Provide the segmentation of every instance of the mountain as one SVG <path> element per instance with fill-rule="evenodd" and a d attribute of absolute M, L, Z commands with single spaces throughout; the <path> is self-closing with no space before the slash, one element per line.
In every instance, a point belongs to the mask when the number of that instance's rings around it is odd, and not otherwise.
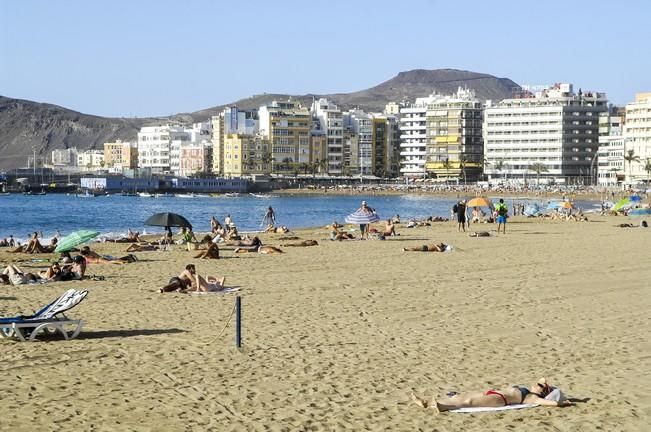
<path fill-rule="evenodd" d="M 236 105 L 242 109 L 257 108 L 274 100 L 286 100 L 290 97 L 309 106 L 314 98 L 327 97 L 344 109 L 356 107 L 369 111 L 382 111 L 387 102 L 413 101 L 417 97 L 427 96 L 435 91 L 441 94 L 455 93 L 458 87 L 466 87 L 474 90 L 478 98 L 499 100 L 510 97 L 514 88 L 520 87 L 508 78 L 499 78 L 486 74 L 451 69 L 423 70 L 419 69 L 400 73 L 395 77 L 374 87 L 357 92 L 326 95 L 309 94 L 305 95 L 271 94 L 255 95 L 235 102 L 190 113 L 178 114 L 169 118 L 109 118 L 84 114 L 54 105 L 4 97 L 0 95 L 0 170 L 25 166 L 34 146 L 39 160 L 50 159 L 52 150 L 74 147 L 81 149 L 102 149 L 104 142 L 120 139 L 124 141 L 135 140 L 138 131 L 143 125 L 164 122 L 170 119 L 185 122 L 206 120 L 217 114 L 227 106 Z"/>

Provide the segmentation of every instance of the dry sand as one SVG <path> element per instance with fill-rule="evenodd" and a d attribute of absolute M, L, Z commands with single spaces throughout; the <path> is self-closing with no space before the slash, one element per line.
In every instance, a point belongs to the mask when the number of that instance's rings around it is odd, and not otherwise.
<path fill-rule="evenodd" d="M 89 297 L 69 314 L 87 321 L 78 340 L 29 343 L 0 342 L 1 430 L 32 431 L 342 430 L 467 431 L 506 430 L 585 431 L 648 430 L 651 419 L 650 279 L 649 252 L 651 230 L 615 228 L 624 218 L 598 218 L 589 223 L 513 219 L 505 236 L 471 239 L 447 222 L 416 229 L 397 228 L 401 236 L 384 241 L 328 242 L 326 229 L 305 230 L 300 237 L 320 240 L 318 247 L 285 249 L 285 255 L 236 255 L 224 250 L 220 261 L 196 261 L 179 245 L 173 251 L 136 253 L 141 262 L 125 265 L 90 265 L 88 273 L 106 276 L 104 281 L 60 282 L 37 286 L 0 286 L 0 316 L 31 312 L 70 287 L 90 290 Z M 543 376 L 571 396 L 590 400 L 569 408 L 541 408 L 473 415 L 435 412 L 410 405 L 408 392 L 441 396 L 450 391 L 477 390 L 531 383 Z M 227 285 L 242 287 L 244 348 L 235 349 L 233 322 L 217 339 L 233 308 L 235 294 L 199 296 L 178 293 L 160 294 L 156 290 L 191 261 L 201 274 L 227 275 Z M 402 248 L 436 241 L 454 244 L 452 253 L 403 253 Z M 97 244 L 94 249 L 116 255 L 127 245 Z M 0 262 L 43 256 L 0 254 Z M 269 236 L 262 240 L 275 245 L 283 243 Z"/>

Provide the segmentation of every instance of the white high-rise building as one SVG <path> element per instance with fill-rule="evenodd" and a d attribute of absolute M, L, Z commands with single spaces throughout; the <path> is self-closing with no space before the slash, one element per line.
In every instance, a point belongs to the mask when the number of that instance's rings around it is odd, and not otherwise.
<path fill-rule="evenodd" d="M 623 118 L 614 112 L 602 112 L 599 118 L 599 143 L 597 163 L 597 184 L 601 186 L 614 186 L 624 180 L 624 156 L 625 140 L 623 134 Z"/>
<path fill-rule="evenodd" d="M 427 122 L 426 117 L 428 104 L 434 101 L 435 95 L 423 98 L 417 98 L 414 104 L 400 108 L 400 172 L 402 176 L 414 178 L 425 176 L 426 151 L 427 137 L 426 131 L 427 127 Z"/>
<path fill-rule="evenodd" d="M 335 104 L 330 102 L 326 98 L 322 98 L 313 102 L 312 109 L 313 115 L 319 120 L 321 129 L 325 132 L 327 143 L 328 171 L 330 175 L 339 175 L 343 174 L 344 157 L 343 138 L 343 118 L 341 110 Z"/>
<path fill-rule="evenodd" d="M 625 171 L 626 175 L 626 179 L 625 183 L 630 185 L 648 181 L 650 173 L 645 170 L 647 166 L 647 161 L 651 161 L 651 93 L 638 93 L 636 97 L 635 101 L 626 105 L 626 122 L 624 126 L 624 134 L 626 141 L 625 156 L 632 150 L 632 155 L 639 157 L 639 162 L 626 163 Z"/>
<path fill-rule="evenodd" d="M 180 146 L 182 142 L 189 141 L 189 136 L 182 126 L 174 126 L 169 124 L 160 126 L 142 127 L 138 135 L 138 164 L 139 168 L 150 168 L 152 173 L 159 174 L 170 172 L 173 164 L 178 171 L 178 159 L 180 152 Z"/>
<path fill-rule="evenodd" d="M 572 184 L 581 183 L 590 183 L 595 176 L 597 152 L 599 143 L 599 114 L 607 110 L 607 100 L 604 93 L 588 92 L 573 93 L 572 84 L 556 84 L 552 87 L 533 93 L 525 90 L 518 97 L 504 100 L 494 105 L 488 100 L 485 110 L 483 131 L 484 135 L 484 155 L 487 165 L 484 171 L 491 179 L 507 178 L 520 182 L 538 175 L 531 169 L 539 164 L 545 167 L 540 174 L 541 180 Z"/>

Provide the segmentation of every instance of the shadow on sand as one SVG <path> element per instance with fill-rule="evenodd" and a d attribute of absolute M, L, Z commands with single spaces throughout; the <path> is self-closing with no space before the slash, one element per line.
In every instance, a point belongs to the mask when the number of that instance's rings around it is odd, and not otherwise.
<path fill-rule="evenodd" d="M 90 339 L 117 338 L 144 336 L 149 336 L 165 334 L 171 334 L 186 333 L 186 330 L 173 328 L 169 329 L 144 329 L 122 330 L 109 330 L 87 331 L 82 331 L 76 339 Z"/>

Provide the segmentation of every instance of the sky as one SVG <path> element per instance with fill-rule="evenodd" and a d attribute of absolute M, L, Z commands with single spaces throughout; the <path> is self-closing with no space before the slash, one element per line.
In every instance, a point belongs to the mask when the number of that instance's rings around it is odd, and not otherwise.
<path fill-rule="evenodd" d="M 646 0 L 608 1 L 468 0 L 461 2 L 431 0 L 357 1 L 328 0 L 324 2 L 269 0 L 225 1 L 193 0 L 0 0 L 0 95 L 54 104 L 89 114 L 113 117 L 163 116 L 208 108 L 262 93 L 317 94 L 344 93 L 368 89 L 407 70 L 450 68 L 474 71 L 512 79 L 515 83 L 534 85 L 570 82 L 578 89 L 606 92 L 611 103 L 622 105 L 633 100 L 636 92 L 651 91 L 651 2 Z"/>

